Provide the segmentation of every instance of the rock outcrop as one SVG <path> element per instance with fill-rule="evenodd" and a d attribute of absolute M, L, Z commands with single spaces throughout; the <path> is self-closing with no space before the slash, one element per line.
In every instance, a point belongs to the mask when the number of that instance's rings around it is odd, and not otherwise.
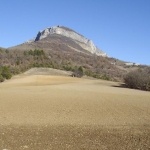
<path fill-rule="evenodd" d="M 64 36 L 72 39 L 73 40 L 84 49 L 92 53 L 93 54 L 95 54 L 99 56 L 108 57 L 108 55 L 104 52 L 96 47 L 92 41 L 79 34 L 72 30 L 68 28 L 61 26 L 54 26 L 52 27 L 44 29 L 46 30 L 39 31 L 39 32 L 36 37 L 37 38 L 28 41 L 25 43 L 30 43 L 32 42 L 41 40 L 53 34 L 56 34 Z"/>
<path fill-rule="evenodd" d="M 25 43 L 31 43 L 35 41 L 35 38 L 33 38 L 33 39 L 25 41 Z"/>

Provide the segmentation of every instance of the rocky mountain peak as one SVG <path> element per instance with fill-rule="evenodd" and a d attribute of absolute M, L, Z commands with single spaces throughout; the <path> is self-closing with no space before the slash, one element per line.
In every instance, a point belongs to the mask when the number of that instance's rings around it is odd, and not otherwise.
<path fill-rule="evenodd" d="M 60 26 L 52 26 L 54 27 L 50 27 L 43 30 L 39 31 L 36 37 L 37 38 L 35 38 L 31 40 L 27 41 L 27 43 L 29 43 L 41 40 L 53 34 L 56 34 L 64 36 L 69 38 L 73 40 L 84 49 L 92 53 L 93 54 L 95 54 L 99 56 L 108 57 L 108 55 L 102 51 L 97 48 L 92 41 L 79 34 L 71 29 L 70 29 L 66 27 Z"/>

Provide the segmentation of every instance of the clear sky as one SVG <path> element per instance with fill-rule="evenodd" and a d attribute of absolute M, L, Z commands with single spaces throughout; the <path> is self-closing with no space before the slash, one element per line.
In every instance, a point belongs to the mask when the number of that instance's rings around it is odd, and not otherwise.
<path fill-rule="evenodd" d="M 126 61 L 133 62 L 150 65 L 150 0 L 0 0 L 0 47 L 6 48 L 20 44 L 29 39 L 35 37 L 39 30 L 41 30 L 51 26 L 60 25 L 68 27 L 83 35 L 87 38 L 92 40 L 94 44 L 104 51 L 110 56 Z"/>

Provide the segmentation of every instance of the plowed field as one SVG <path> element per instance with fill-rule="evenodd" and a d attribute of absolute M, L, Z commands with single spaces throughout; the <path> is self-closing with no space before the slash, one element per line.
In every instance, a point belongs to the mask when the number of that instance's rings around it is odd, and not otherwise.
<path fill-rule="evenodd" d="M 136 150 L 140 149 L 145 150 L 150 150 L 150 92 L 129 89 L 121 87 L 119 83 L 111 82 L 100 80 L 93 80 L 81 78 L 74 78 L 65 76 L 35 75 L 24 75 L 26 74 L 17 76 L 10 80 L 0 84 L 0 149 L 17 150 L 27 149 L 32 150 L 67 150 L 89 149 L 94 150 Z"/>

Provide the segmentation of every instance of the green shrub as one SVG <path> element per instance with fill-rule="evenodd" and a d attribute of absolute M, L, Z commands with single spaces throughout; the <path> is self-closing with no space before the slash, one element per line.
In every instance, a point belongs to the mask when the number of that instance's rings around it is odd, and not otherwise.
<path fill-rule="evenodd" d="M 24 52 L 25 57 L 26 55 L 39 56 L 43 56 L 41 55 L 45 56 L 45 52 L 42 50 L 34 49 L 36 50 L 29 50 L 27 54 L 27 52 Z"/>
<path fill-rule="evenodd" d="M 72 75 L 73 76 L 81 78 L 83 76 L 84 72 L 83 68 L 82 67 L 81 65 L 79 68 L 75 69 L 75 70 Z"/>
<path fill-rule="evenodd" d="M 101 79 L 106 80 L 108 80 L 109 82 L 110 78 L 109 76 L 105 74 L 105 75 L 102 76 Z"/>
<path fill-rule="evenodd" d="M 1 74 L 0 76 L 0 82 L 3 82 L 4 80 L 3 76 Z"/>
<path fill-rule="evenodd" d="M 3 68 L 2 66 L 1 72 L 1 76 L 6 79 L 10 79 L 12 76 L 11 71 L 10 73 L 9 67 L 4 66 Z"/>
<path fill-rule="evenodd" d="M 90 76 L 92 76 L 92 72 L 88 70 L 86 70 L 85 73 L 85 75 Z"/>

